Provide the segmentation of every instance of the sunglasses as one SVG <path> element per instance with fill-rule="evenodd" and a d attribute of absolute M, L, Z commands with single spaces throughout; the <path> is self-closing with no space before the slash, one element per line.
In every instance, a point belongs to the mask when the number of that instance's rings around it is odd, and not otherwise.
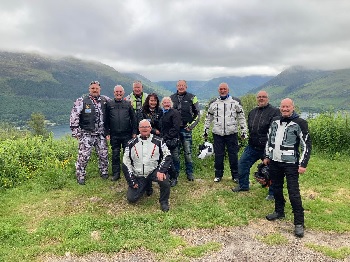
<path fill-rule="evenodd" d="M 91 84 L 90 85 L 96 84 L 100 86 L 100 83 L 97 81 L 93 81 L 89 83 Z"/>

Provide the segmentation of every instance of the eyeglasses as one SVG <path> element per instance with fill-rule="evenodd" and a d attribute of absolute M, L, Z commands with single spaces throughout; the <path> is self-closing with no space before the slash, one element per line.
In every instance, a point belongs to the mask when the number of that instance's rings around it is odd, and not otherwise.
<path fill-rule="evenodd" d="M 150 126 L 139 126 L 139 128 L 150 128 Z"/>
<path fill-rule="evenodd" d="M 258 99 L 263 98 L 269 98 L 266 96 L 257 96 Z"/>
<path fill-rule="evenodd" d="M 100 83 L 97 81 L 93 81 L 89 83 L 91 84 L 90 85 L 96 84 L 100 86 Z"/>

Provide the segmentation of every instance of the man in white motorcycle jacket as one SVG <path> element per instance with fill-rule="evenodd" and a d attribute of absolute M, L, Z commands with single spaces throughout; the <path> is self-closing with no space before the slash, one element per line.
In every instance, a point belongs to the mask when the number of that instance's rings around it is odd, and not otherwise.
<path fill-rule="evenodd" d="M 152 181 L 157 182 L 160 188 L 160 196 L 159 200 L 162 211 L 167 212 L 169 208 L 170 184 L 168 170 L 172 163 L 171 155 L 170 151 L 167 147 L 162 138 L 155 135 L 151 134 L 151 123 L 145 119 L 140 121 L 139 126 L 139 135 L 129 141 L 124 153 L 123 160 L 123 173 L 129 185 L 127 195 L 127 199 L 130 203 L 134 203 L 142 197 L 145 192 L 149 197 L 153 192 L 152 185 Z"/>

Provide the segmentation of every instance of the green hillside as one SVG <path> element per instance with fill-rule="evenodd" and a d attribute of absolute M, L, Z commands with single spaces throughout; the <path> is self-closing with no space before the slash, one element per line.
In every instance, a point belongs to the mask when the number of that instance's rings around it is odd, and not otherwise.
<path fill-rule="evenodd" d="M 150 81 L 150 80 L 143 76 L 139 74 L 135 73 L 123 73 L 123 75 L 124 75 L 131 79 L 136 80 L 142 81 L 142 83 L 144 87 L 145 90 L 149 90 L 145 92 L 151 93 L 149 92 L 154 92 L 160 96 L 160 97 L 169 96 L 173 93 L 166 89 L 164 87 Z"/>
<path fill-rule="evenodd" d="M 258 88 L 252 90 L 253 93 L 263 89 L 269 92 L 271 103 L 278 105 L 281 99 L 288 97 L 292 98 L 301 110 L 307 112 L 320 112 L 332 110 L 350 110 L 350 105 L 348 101 L 350 96 L 350 69 L 335 70 L 331 71 L 311 70 L 300 67 L 293 67 L 284 71 L 274 78 Z"/>
<path fill-rule="evenodd" d="M 0 122 L 11 122 L 17 125 L 23 125 L 28 121 L 32 113 L 37 112 L 43 113 L 47 119 L 58 124 L 68 124 L 71 107 L 75 99 L 88 92 L 88 85 L 93 80 L 98 80 L 101 84 L 102 94 L 113 97 L 113 87 L 117 84 L 123 85 L 127 94 L 131 93 L 133 80 L 142 80 L 144 87 L 144 91 L 148 93 L 156 92 L 160 97 L 167 96 L 176 91 L 176 81 L 165 81 L 153 83 L 146 78 L 136 73 L 120 73 L 113 68 L 99 62 L 80 60 L 72 57 L 56 58 L 36 54 L 0 52 L 0 97 L 3 103 L 3 108 L 0 114 Z M 230 94 L 240 97 L 248 93 L 255 93 L 263 88 L 269 92 L 271 104 L 279 105 L 281 99 L 288 97 L 294 99 L 296 104 L 302 111 L 311 112 L 320 112 L 330 110 L 350 110 L 350 105 L 348 101 L 350 93 L 350 69 L 327 71 L 311 70 L 300 67 L 291 67 L 275 77 L 270 76 L 224 77 L 215 78 L 208 81 L 188 81 L 189 92 L 195 93 L 203 105 L 211 98 L 217 96 L 217 87 L 222 82 L 227 82 L 230 87 Z"/>
<path fill-rule="evenodd" d="M 126 75 L 120 73 L 111 67 L 97 62 L 89 61 L 85 61 L 69 57 L 61 58 L 46 57 L 38 54 L 0 52 L 0 86 L 1 92 L 0 97 L 4 104 L 0 117 L 1 121 L 11 122 L 21 125 L 25 123 L 33 112 L 40 112 L 44 114 L 47 119 L 55 123 L 64 124 L 69 122 L 69 116 L 71 108 L 75 99 L 88 92 L 88 86 L 91 81 L 98 80 L 101 84 L 101 93 L 110 97 L 113 97 L 113 87 L 117 84 L 123 85 L 127 95 L 132 91 L 132 83 L 134 79 Z M 145 92 L 156 92 L 152 84 L 145 84 Z"/>

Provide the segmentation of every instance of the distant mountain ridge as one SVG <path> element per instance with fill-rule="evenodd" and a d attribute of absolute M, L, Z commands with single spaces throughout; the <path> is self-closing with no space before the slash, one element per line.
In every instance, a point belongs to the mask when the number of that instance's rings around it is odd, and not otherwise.
<path fill-rule="evenodd" d="M 3 102 L 3 109 L 0 114 L 0 120 L 8 122 L 13 122 L 19 124 L 25 123 L 33 112 L 40 112 L 44 114 L 47 119 L 57 123 L 68 123 L 70 111 L 73 105 L 73 101 L 82 95 L 88 93 L 88 86 L 91 81 L 98 80 L 101 84 L 101 93 L 113 98 L 113 89 L 116 84 L 120 84 L 124 87 L 126 94 L 131 93 L 134 77 L 127 74 L 120 73 L 113 68 L 98 62 L 82 60 L 70 57 L 56 58 L 36 54 L 26 53 L 22 53 L 0 52 L 0 86 L 1 90 L 0 97 Z M 167 95 L 168 93 L 152 83 L 149 81 L 143 81 L 144 91 L 148 93 L 157 92 L 163 95 Z"/>
<path fill-rule="evenodd" d="M 240 97 L 244 95 L 249 92 L 249 91 L 262 85 L 273 78 L 273 76 L 264 76 L 255 75 L 251 76 L 239 77 L 236 76 L 220 77 L 212 79 L 208 81 L 187 81 L 188 88 L 189 92 L 193 93 L 201 100 L 207 101 L 214 97 L 218 97 L 218 86 L 224 82 L 228 84 L 230 88 L 230 94 L 237 97 Z M 166 89 L 172 92 L 176 92 L 176 85 L 177 81 L 161 81 L 156 83 L 162 86 Z"/>
<path fill-rule="evenodd" d="M 123 85 L 127 94 L 132 93 L 132 84 L 134 80 L 141 80 L 144 86 L 144 91 L 148 93 L 156 92 L 160 97 L 168 96 L 176 91 L 176 81 L 164 81 L 153 83 L 145 77 L 136 73 L 122 73 L 109 66 L 98 62 L 82 60 L 70 57 L 56 58 L 30 53 L 22 53 L 0 52 L 0 98 L 3 105 L 0 115 L 0 120 L 4 122 L 12 122 L 20 125 L 28 121 L 33 112 L 42 112 L 49 121 L 66 125 L 69 121 L 69 114 L 75 99 L 88 92 L 88 86 L 91 81 L 98 80 L 101 84 L 101 93 L 108 96 L 113 97 L 113 87 L 117 84 Z M 276 76 L 250 76 L 242 77 L 232 76 L 215 78 L 208 81 L 187 81 L 189 92 L 194 93 L 203 105 L 210 99 L 218 95 L 217 88 L 221 82 L 229 83 L 231 95 L 240 97 L 248 93 L 255 93 L 263 89 L 268 91 L 271 103 L 277 106 L 283 98 L 288 97 L 292 98 L 300 109 L 307 112 L 320 112 L 328 110 L 350 110 L 349 98 L 350 94 L 350 69 L 332 70 L 312 70 L 297 66 L 289 68 Z"/>
<path fill-rule="evenodd" d="M 328 70 L 317 70 L 309 69 L 299 66 L 295 66 L 283 71 L 278 75 L 261 86 L 251 90 L 251 93 L 255 93 L 262 89 L 268 91 L 272 104 L 279 105 L 281 99 L 288 97 L 293 99 L 295 103 L 302 111 L 309 112 L 316 112 L 340 110 L 350 111 L 350 105 L 349 101 L 350 95 L 350 69 Z"/>

